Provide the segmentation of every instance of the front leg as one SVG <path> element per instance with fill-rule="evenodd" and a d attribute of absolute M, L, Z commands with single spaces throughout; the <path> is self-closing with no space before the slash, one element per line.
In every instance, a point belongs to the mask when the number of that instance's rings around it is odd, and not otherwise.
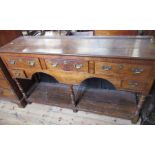
<path fill-rule="evenodd" d="M 77 112 L 78 111 L 76 107 L 75 95 L 73 87 L 73 85 L 71 85 L 69 86 L 70 90 L 70 93 L 71 103 L 73 107 L 73 112 Z"/>
<path fill-rule="evenodd" d="M 134 124 L 138 122 L 139 118 L 139 116 L 140 112 L 145 100 L 146 96 L 145 95 L 141 95 L 139 99 L 139 100 L 136 110 L 134 114 L 134 116 L 132 120 L 132 124 L 133 122 Z"/>

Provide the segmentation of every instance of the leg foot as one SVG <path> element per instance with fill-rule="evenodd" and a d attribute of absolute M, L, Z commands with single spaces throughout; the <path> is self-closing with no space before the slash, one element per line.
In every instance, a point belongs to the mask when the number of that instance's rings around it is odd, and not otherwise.
<path fill-rule="evenodd" d="M 70 85 L 70 95 L 71 103 L 75 109 L 75 107 L 76 107 L 75 96 L 73 88 L 73 85 Z"/>
<path fill-rule="evenodd" d="M 78 112 L 78 109 L 73 109 L 73 112 L 76 113 Z"/>
<path fill-rule="evenodd" d="M 17 104 L 19 108 L 25 108 L 26 105 L 24 105 L 20 103 Z"/>
<path fill-rule="evenodd" d="M 133 122 L 134 124 L 138 122 L 141 109 L 144 103 L 145 99 L 146 96 L 142 95 L 141 95 L 139 99 L 139 101 L 134 115 L 132 120 L 132 124 Z"/>
<path fill-rule="evenodd" d="M 131 122 L 134 124 L 136 124 L 138 122 L 139 118 L 139 116 L 134 116 L 136 117 L 132 118 Z"/>

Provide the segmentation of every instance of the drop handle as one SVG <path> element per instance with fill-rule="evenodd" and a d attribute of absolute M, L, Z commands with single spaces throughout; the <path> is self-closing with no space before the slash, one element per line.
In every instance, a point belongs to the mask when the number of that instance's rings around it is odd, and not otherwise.
<path fill-rule="evenodd" d="M 14 64 L 17 62 L 14 60 L 9 60 L 9 63 L 13 65 Z"/>
<path fill-rule="evenodd" d="M 57 67 L 58 65 L 58 63 L 54 63 L 50 65 L 52 65 L 52 67 Z"/>
<path fill-rule="evenodd" d="M 112 66 L 102 66 L 102 69 L 106 71 L 108 71 L 112 69 Z"/>
<path fill-rule="evenodd" d="M 15 73 L 15 76 L 18 77 L 20 76 L 20 73 Z"/>
<path fill-rule="evenodd" d="M 63 64 L 64 62 L 64 65 L 66 65 L 68 64 L 68 61 L 64 60 Z"/>
<path fill-rule="evenodd" d="M 124 67 L 124 65 L 120 64 L 118 65 L 118 69 L 122 70 Z"/>
<path fill-rule="evenodd" d="M 138 86 L 138 83 L 136 82 L 130 82 L 127 84 L 131 87 L 135 87 Z"/>
<path fill-rule="evenodd" d="M 76 64 L 73 66 L 77 69 L 83 68 L 81 67 L 84 65 L 81 64 Z"/>
<path fill-rule="evenodd" d="M 136 82 L 129 82 L 128 84 L 131 86 L 138 86 L 138 83 Z"/>
<path fill-rule="evenodd" d="M 143 72 L 145 70 L 142 68 L 132 68 L 132 72 L 135 74 L 139 74 Z"/>
<path fill-rule="evenodd" d="M 30 66 L 34 66 L 35 65 L 35 61 L 28 61 L 28 63 Z"/>

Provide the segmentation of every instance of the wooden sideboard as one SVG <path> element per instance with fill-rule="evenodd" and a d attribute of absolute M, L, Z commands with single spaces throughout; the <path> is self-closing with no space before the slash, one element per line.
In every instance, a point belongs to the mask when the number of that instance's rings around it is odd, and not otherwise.
<path fill-rule="evenodd" d="M 139 36 L 133 37 L 134 36 L 118 37 L 78 37 L 68 36 L 66 37 L 19 37 L 1 48 L 0 49 L 0 56 L 5 66 L 27 102 L 33 102 L 58 106 L 62 107 L 71 108 L 76 112 L 79 110 L 87 111 L 119 117 L 132 120 L 132 122 L 137 122 L 142 107 L 146 97 L 149 93 L 155 78 L 155 45 L 152 37 Z M 88 91 L 84 85 L 90 86 L 97 81 L 101 81 L 99 83 L 100 87 L 91 87 Z M 105 90 L 105 85 L 109 85 L 110 90 Z M 47 79 L 42 81 L 41 79 Z"/>

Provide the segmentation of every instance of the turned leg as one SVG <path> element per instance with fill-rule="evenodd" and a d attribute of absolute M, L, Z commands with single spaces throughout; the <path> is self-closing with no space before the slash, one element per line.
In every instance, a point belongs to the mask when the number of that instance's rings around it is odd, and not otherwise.
<path fill-rule="evenodd" d="M 78 111 L 76 107 L 75 94 L 74 95 L 73 85 L 71 85 L 69 86 L 70 90 L 70 93 L 71 103 L 73 106 L 73 112 L 77 112 Z"/>
<path fill-rule="evenodd" d="M 139 119 L 139 115 L 142 107 L 144 103 L 146 95 L 145 97 L 145 95 L 141 95 L 139 99 L 139 100 L 136 110 L 134 114 L 134 116 L 132 120 L 132 123 L 137 123 Z"/>
<path fill-rule="evenodd" d="M 22 100 L 21 98 L 20 101 L 18 102 L 21 102 L 17 105 L 20 107 L 24 107 L 28 104 L 26 103 L 31 103 L 27 101 L 27 97 L 22 88 L 20 84 L 17 79 L 14 79 L 14 80 L 16 83 L 23 96 Z"/>

